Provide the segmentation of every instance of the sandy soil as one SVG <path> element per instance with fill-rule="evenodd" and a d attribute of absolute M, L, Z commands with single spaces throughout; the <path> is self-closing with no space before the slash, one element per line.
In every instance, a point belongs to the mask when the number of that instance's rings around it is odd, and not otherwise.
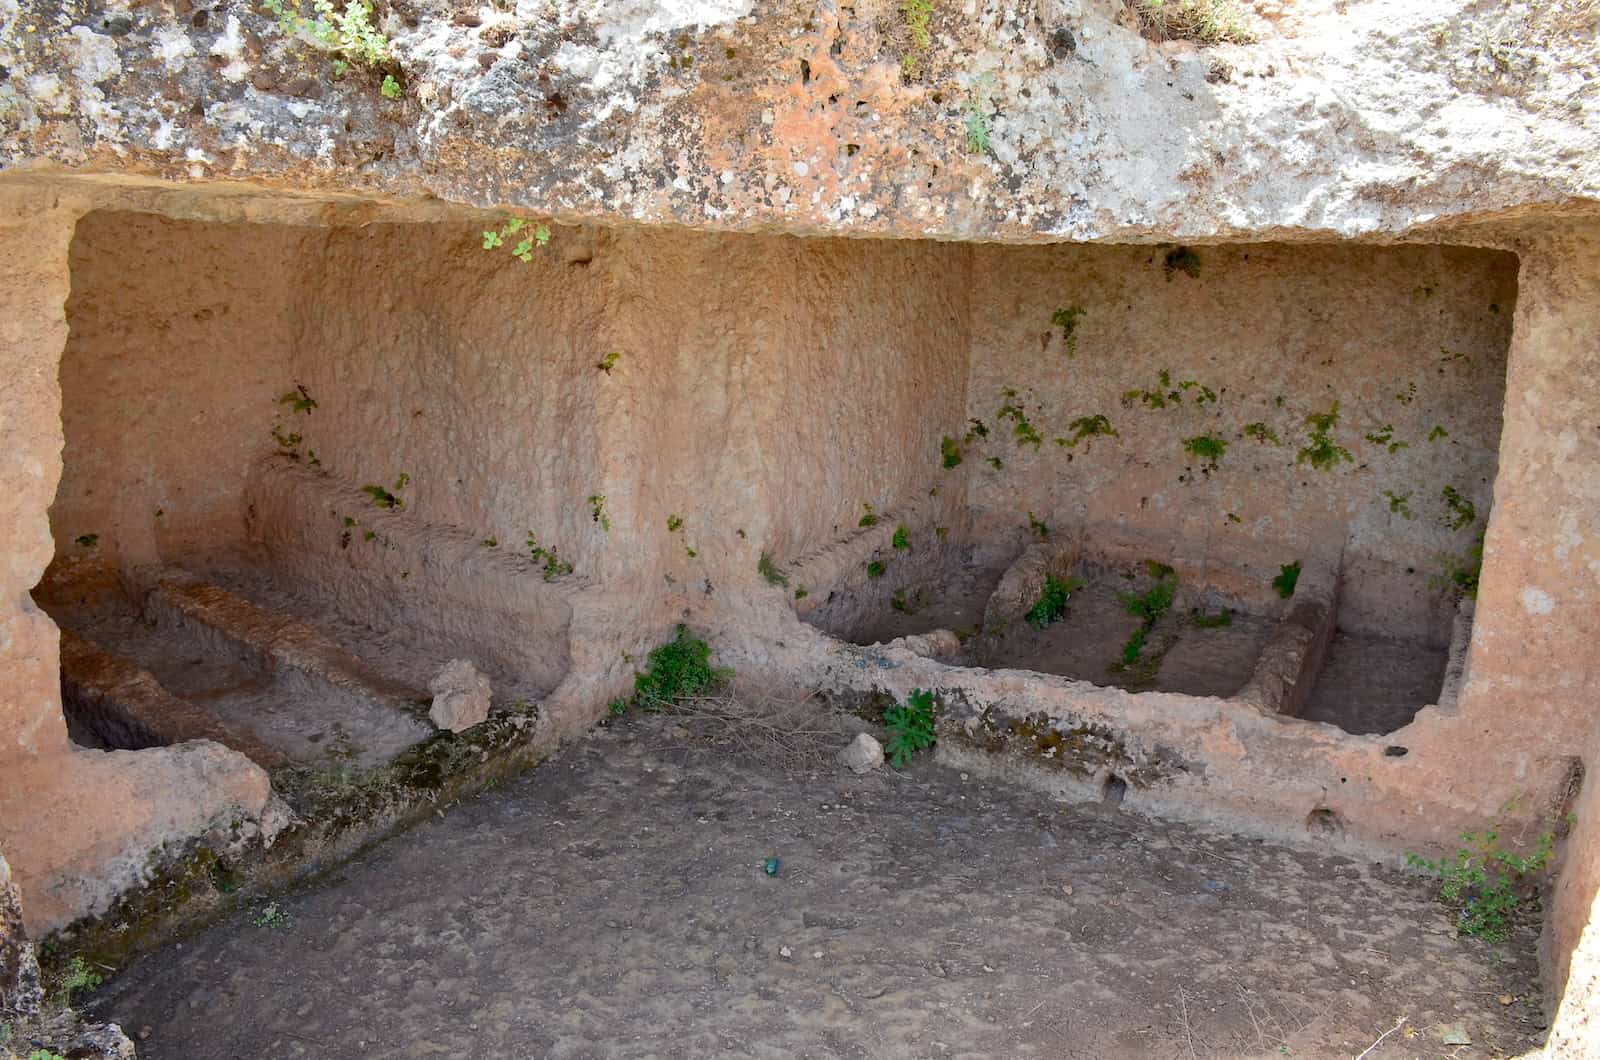
<path fill-rule="evenodd" d="M 1459 937 L 1423 882 L 1378 867 L 1143 821 L 1107 807 L 1064 807 L 919 761 L 904 774 L 807 773 L 733 760 L 666 717 L 626 718 L 522 778 L 457 807 L 275 905 L 287 923 L 265 927 L 261 901 L 189 941 L 142 959 L 100 992 L 90 1008 L 127 1026 L 144 1058 L 413 1057 L 1354 1057 L 1405 1018 L 1368 1058 L 1514 1056 L 1540 1040 L 1531 922 L 1501 948 Z M 761 866 L 770 856 L 782 859 L 773 878 Z"/>

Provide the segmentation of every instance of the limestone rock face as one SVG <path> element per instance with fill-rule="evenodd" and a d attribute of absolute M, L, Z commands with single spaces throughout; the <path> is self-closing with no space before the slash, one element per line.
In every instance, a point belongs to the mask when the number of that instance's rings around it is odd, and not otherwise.
<path fill-rule="evenodd" d="M 43 1001 L 40 972 L 35 953 L 23 927 L 20 895 L 11 875 L 10 865 L 0 853 L 0 1017 L 31 1016 L 38 1013 Z"/>
<path fill-rule="evenodd" d="M 913 40 L 897 3 L 798 5 L 778 0 L 565 0 L 504 11 L 424 0 L 377 4 L 376 23 L 389 39 L 388 60 L 335 73 L 335 56 L 253 6 L 105 5 L 66 14 L 39 0 L 0 9 L 0 166 L 150 174 L 181 181 L 251 180 L 301 192 L 360 192 L 643 222 L 1012 240 L 1146 240 L 1400 233 L 1531 205 L 1563 206 L 1600 196 L 1600 83 L 1593 75 L 1599 13 L 1579 0 L 1463 6 L 1454 0 L 1258 0 L 1243 5 L 1255 42 L 1209 46 L 1144 38 L 1122 0 L 996 0 L 936 4 L 924 47 Z"/>
<path fill-rule="evenodd" d="M 471 661 L 464 659 L 452 659 L 430 683 L 430 690 L 434 695 L 429 717 L 437 727 L 455 732 L 459 732 L 485 721 L 490 708 L 492 688 L 489 679 L 478 671 Z"/>

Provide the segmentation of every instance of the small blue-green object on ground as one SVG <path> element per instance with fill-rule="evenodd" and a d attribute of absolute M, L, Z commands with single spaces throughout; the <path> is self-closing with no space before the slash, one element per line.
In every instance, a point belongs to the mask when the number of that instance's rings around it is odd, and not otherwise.
<path fill-rule="evenodd" d="M 780 863 L 780 859 L 775 856 L 767 859 L 764 863 L 763 867 L 765 874 L 769 877 L 774 877 L 778 874 Z"/>

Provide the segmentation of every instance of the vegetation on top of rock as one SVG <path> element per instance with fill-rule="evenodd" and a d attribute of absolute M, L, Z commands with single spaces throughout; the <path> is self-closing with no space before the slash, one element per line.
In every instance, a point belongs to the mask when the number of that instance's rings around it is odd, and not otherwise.
<path fill-rule="evenodd" d="M 366 0 L 347 0 L 342 10 L 336 9 L 333 0 L 313 0 L 311 18 L 302 13 L 302 0 L 263 0 L 263 8 L 276 19 L 281 30 L 288 36 L 306 38 L 338 56 L 334 64 L 334 75 L 342 77 L 351 61 L 371 67 L 379 67 L 392 61 L 389 39 L 372 22 L 372 5 Z M 386 75 L 381 91 L 386 98 L 398 98 L 402 93 L 399 83 L 390 75 Z"/>
<path fill-rule="evenodd" d="M 1202 44 L 1233 43 L 1250 43 L 1256 39 L 1239 5 L 1233 0 L 1131 0 L 1131 6 L 1142 33 L 1157 40 L 1187 40 Z"/>

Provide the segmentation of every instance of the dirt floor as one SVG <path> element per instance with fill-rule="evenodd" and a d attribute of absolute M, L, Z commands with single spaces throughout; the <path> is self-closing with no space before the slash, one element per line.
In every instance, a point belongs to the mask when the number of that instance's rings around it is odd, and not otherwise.
<path fill-rule="evenodd" d="M 124 1024 L 146 1058 L 409 1057 L 1355 1057 L 1398 1024 L 1367 1058 L 1518 1055 L 1541 1040 L 1531 921 L 1500 948 L 1459 937 L 1423 882 L 1382 868 L 1144 821 L 1107 807 L 1068 807 L 919 761 L 903 774 L 850 775 L 831 765 L 809 773 L 733 759 L 670 717 L 625 718 L 524 777 L 458 806 L 297 893 L 253 905 L 196 937 L 139 961 L 92 999 L 91 1011 Z"/>

